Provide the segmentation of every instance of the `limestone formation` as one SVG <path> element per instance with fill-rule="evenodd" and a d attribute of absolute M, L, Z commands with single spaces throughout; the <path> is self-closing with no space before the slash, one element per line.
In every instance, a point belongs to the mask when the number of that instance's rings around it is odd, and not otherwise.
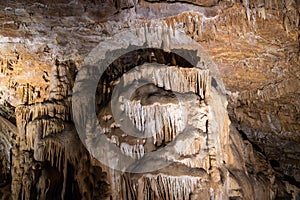
<path fill-rule="evenodd" d="M 99 1 L 89 0 L 17 1 L 3 1 L 0 6 L 0 199 L 179 199 L 300 199 L 300 147 L 299 143 L 300 117 L 299 20 L 300 2 L 295 0 L 274 1 L 270 0 L 198 0 L 168 1 L 150 0 L 146 1 L 114 0 Z"/>

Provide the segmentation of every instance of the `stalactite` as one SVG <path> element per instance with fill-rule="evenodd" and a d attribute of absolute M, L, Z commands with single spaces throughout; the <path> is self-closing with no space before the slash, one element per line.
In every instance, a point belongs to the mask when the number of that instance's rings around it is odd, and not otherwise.
<path fill-rule="evenodd" d="M 125 155 L 129 156 L 133 158 L 139 159 L 144 156 L 144 152 L 145 153 L 143 145 L 139 144 L 132 145 L 125 143 L 121 143 L 120 146 L 121 152 Z"/>
<path fill-rule="evenodd" d="M 52 134 L 58 133 L 64 130 L 64 126 L 63 121 L 68 120 L 70 115 L 68 108 L 62 104 L 45 103 L 41 104 L 42 103 L 38 104 L 26 106 L 26 105 L 16 107 L 16 110 L 19 115 L 16 116 L 18 126 L 20 131 L 21 141 L 24 142 L 24 146 L 21 147 L 27 150 L 34 150 L 34 144 L 37 137 L 42 139 Z"/>
<path fill-rule="evenodd" d="M 136 127 L 138 129 L 145 135 L 154 137 L 154 144 L 159 143 L 160 145 L 162 141 L 168 142 L 172 140 L 178 133 L 182 132 L 184 128 L 186 123 L 186 119 L 182 118 L 182 109 L 180 105 L 173 104 L 169 104 L 163 105 L 157 104 L 144 106 L 143 107 L 139 101 L 133 101 L 125 100 L 124 104 L 125 112 L 132 122 Z"/>
<path fill-rule="evenodd" d="M 70 63 L 70 61 L 60 61 L 56 60 L 56 62 L 52 69 L 51 78 L 50 90 L 49 99 L 60 100 L 66 99 L 72 92 L 71 93 L 72 84 L 73 80 L 71 80 L 72 78 L 72 72 L 77 69 L 72 69 L 76 67 L 74 63 Z"/>
<path fill-rule="evenodd" d="M 210 166 L 209 162 L 209 158 L 208 156 L 204 157 L 201 155 L 194 155 L 191 157 L 185 157 L 180 159 L 176 159 L 173 161 L 180 163 L 181 163 L 187 166 L 187 167 L 194 168 L 201 168 L 207 171 L 208 171 Z"/>
<path fill-rule="evenodd" d="M 263 19 L 265 20 L 266 18 L 266 11 L 264 7 L 260 7 L 262 8 L 258 8 L 258 16 Z"/>
<path fill-rule="evenodd" d="M 176 92 L 184 93 L 187 92 L 193 92 L 197 94 L 204 99 L 205 97 L 205 92 L 208 91 L 210 77 L 209 76 L 209 71 L 196 68 L 192 68 L 174 67 L 173 66 L 167 67 L 160 67 L 148 65 L 144 65 L 148 67 L 142 67 L 138 70 L 131 71 L 123 75 L 124 81 L 124 86 L 136 80 L 143 78 L 151 82 L 159 87 Z"/>
<path fill-rule="evenodd" d="M 243 0 L 243 4 L 246 10 L 246 15 L 249 22 L 251 19 L 251 13 L 249 0 Z"/>
<path fill-rule="evenodd" d="M 5 58 L 1 59 L 0 60 L 0 74 L 5 75 L 3 76 L 7 75 L 7 59 Z"/>
<path fill-rule="evenodd" d="M 51 138 L 53 139 L 48 138 L 41 141 L 41 143 L 35 151 L 35 159 L 39 161 L 50 161 L 51 166 L 58 168 L 60 170 L 62 170 L 63 163 L 65 158 L 64 157 L 64 148 L 60 141 L 56 140 L 58 139 Z"/>
<path fill-rule="evenodd" d="M 69 110 L 66 105 L 58 103 L 52 103 L 48 102 L 50 103 L 40 103 L 29 107 L 29 113 L 26 114 L 30 116 L 31 117 L 27 120 L 34 120 L 40 117 L 47 116 L 51 118 L 57 118 L 66 121 L 70 118 L 69 117 L 70 113 L 68 112 Z"/>
<path fill-rule="evenodd" d="M 201 177 L 183 176 L 178 177 L 167 175 L 162 174 L 154 175 L 148 175 L 144 176 L 139 182 L 138 195 L 137 194 L 138 199 L 149 199 L 150 197 L 154 199 L 167 199 L 182 200 L 186 200 L 190 199 L 190 195 L 197 189 L 201 186 Z"/>
<path fill-rule="evenodd" d="M 41 139 L 42 139 L 52 134 L 54 134 L 62 132 L 64 129 L 64 125 L 62 121 L 54 118 L 49 118 L 51 119 L 40 119 L 29 122 L 27 126 L 26 127 L 26 136 L 25 134 L 26 139 L 26 143 L 29 149 L 33 150 L 36 137 L 38 137 Z"/>
<path fill-rule="evenodd" d="M 66 157 L 65 157 L 63 161 L 64 162 L 63 165 L 63 182 L 61 194 L 61 199 L 65 199 L 65 195 L 66 191 L 67 187 L 66 189 L 67 185 L 66 187 L 67 181 L 67 175 L 68 165 L 67 167 L 68 161 Z"/>
<path fill-rule="evenodd" d="M 28 103 L 29 99 L 29 91 L 27 90 L 29 90 L 27 85 L 25 86 L 23 86 L 22 99 L 22 103 L 24 104 Z"/>
<path fill-rule="evenodd" d="M 197 21 L 197 25 L 198 37 L 200 40 L 202 37 L 203 21 L 201 20 L 201 16 L 196 16 L 198 17 Z"/>

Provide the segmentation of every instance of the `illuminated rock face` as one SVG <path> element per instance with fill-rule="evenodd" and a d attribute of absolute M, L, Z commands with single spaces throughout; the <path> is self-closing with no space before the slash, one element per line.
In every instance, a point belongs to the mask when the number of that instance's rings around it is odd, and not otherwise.
<path fill-rule="evenodd" d="M 180 3 L 117 1 L 96 2 L 75 1 L 71 2 L 53 1 L 48 3 L 8 2 L 0 5 L 0 122 L 0 199 L 194 199 L 299 199 L 299 159 L 299 65 L 299 2 L 290 0 L 280 1 L 200 1 L 187 2 L 195 5 Z M 158 37 L 164 37 L 165 43 L 160 46 L 164 51 L 154 49 L 138 51 L 115 60 L 100 81 L 96 91 L 96 110 L 101 132 L 125 157 L 135 160 L 129 169 L 140 171 L 146 165 L 153 168 L 167 162 L 165 167 L 143 173 L 123 173 L 105 166 L 90 154 L 83 145 L 74 126 L 74 113 L 85 113 L 79 109 L 72 110 L 72 91 L 78 72 L 84 68 L 84 58 L 99 42 L 108 41 L 114 34 L 137 27 L 160 27 L 167 31 Z M 183 32 L 207 51 L 220 71 L 219 75 L 207 59 L 199 66 L 184 61 L 171 52 L 170 43 L 185 39 L 175 34 L 175 29 Z M 114 99 L 114 91 L 119 83 L 123 83 L 119 99 Z M 188 53 L 196 45 L 187 43 L 181 50 Z M 201 53 L 191 56 L 197 62 L 205 57 Z M 148 135 L 146 139 L 133 137 L 139 134 Z M 121 49 L 119 45 L 111 44 L 110 49 Z M 120 110 L 112 111 L 112 104 Z M 138 84 L 133 92 L 129 89 Z"/>

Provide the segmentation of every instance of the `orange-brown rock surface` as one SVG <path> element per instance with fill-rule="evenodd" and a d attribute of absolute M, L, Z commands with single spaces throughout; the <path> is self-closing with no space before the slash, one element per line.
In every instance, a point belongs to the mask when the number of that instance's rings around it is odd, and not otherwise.
<path fill-rule="evenodd" d="M 273 1 L 269 0 L 217 1 L 213 0 L 181 1 L 130 1 L 112 0 L 100 1 L 92 0 L 16 1 L 2 1 L 0 10 L 0 199 L 300 199 L 300 93 L 299 14 L 300 2 L 295 0 Z M 120 51 L 140 42 L 140 37 L 156 48 L 130 52 L 112 61 L 95 89 L 95 103 L 97 118 L 102 128 L 99 133 L 85 124 L 86 135 L 83 140 L 75 127 L 77 120 L 85 117 L 84 102 L 90 100 L 85 95 L 74 103 L 74 85 L 81 72 L 90 72 L 86 64 L 110 57 L 109 53 L 102 55 L 97 54 L 97 50 L 105 49 L 118 55 Z M 133 164 L 119 171 L 107 166 L 98 159 L 101 148 L 90 151 L 89 147 L 99 144 L 97 138 L 108 137 L 109 144 L 117 148 L 126 159 L 133 160 Z M 150 83 L 136 90 L 131 99 L 126 97 L 126 93 L 119 93 L 123 98 L 121 102 L 113 101 L 114 90 L 120 82 L 126 88 L 134 88 L 141 78 Z M 144 173 L 133 173 L 140 171 L 148 163 L 153 168 L 168 163 L 164 167 Z M 187 54 L 182 57 L 191 57 L 192 64 L 177 56 L 176 45 Z M 117 119 L 113 109 L 114 104 L 123 108 L 117 115 L 129 119 L 124 122 Z M 121 125 L 125 123 L 133 123 L 132 135 L 127 135 Z M 141 132 L 152 137 L 136 140 L 134 132 Z M 82 107 L 75 109 L 71 106 L 82 101 Z M 122 166 L 123 157 L 115 163 Z M 186 108 L 182 110 L 179 102 L 183 102 Z M 115 37 L 124 32 L 123 38 Z M 107 155 L 114 155 L 108 150 Z M 98 74 L 91 72 L 90 76 Z M 194 50 L 198 48 L 198 55 Z"/>

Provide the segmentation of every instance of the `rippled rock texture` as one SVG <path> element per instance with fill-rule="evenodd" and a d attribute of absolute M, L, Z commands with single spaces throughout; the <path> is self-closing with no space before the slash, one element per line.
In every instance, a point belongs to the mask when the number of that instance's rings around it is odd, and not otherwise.
<path fill-rule="evenodd" d="M 278 1 L 265 0 L 221 1 L 207 0 L 187 1 L 91 1 L 77 0 L 73 1 L 56 0 L 52 1 L 4 1 L 0 5 L 0 199 L 300 199 L 300 175 L 300 122 L 299 15 L 299 1 L 290 0 Z M 78 97 L 76 90 L 82 86 L 78 81 L 87 76 L 96 79 L 95 91 L 85 90 L 86 94 Z M 85 105 L 91 101 L 93 106 L 100 129 L 88 126 L 91 120 Z M 100 78 L 90 65 L 107 59 L 108 67 Z M 123 51 L 143 42 L 152 48 Z M 106 138 L 107 151 L 102 151 L 100 138 Z M 121 157 L 115 157 L 111 147 L 115 148 Z M 99 161 L 99 156 L 106 156 L 107 163 Z M 77 121 L 85 122 L 79 127 L 75 127 Z M 94 99 L 88 99 L 90 92 L 94 94 Z M 82 129 L 85 134 L 83 138 L 80 134 Z"/>

